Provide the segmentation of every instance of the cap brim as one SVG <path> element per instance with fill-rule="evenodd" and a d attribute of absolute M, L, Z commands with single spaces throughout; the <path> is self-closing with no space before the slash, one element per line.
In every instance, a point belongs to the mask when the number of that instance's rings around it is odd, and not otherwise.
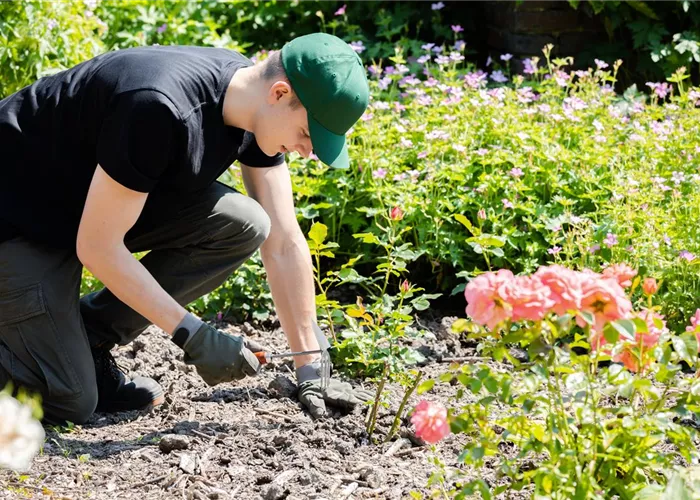
<path fill-rule="evenodd" d="M 338 135 L 328 130 L 324 127 L 310 115 L 308 115 L 309 132 L 311 139 L 314 152 L 319 159 L 324 163 L 334 168 L 343 169 L 349 168 L 349 159 L 345 135 Z"/>

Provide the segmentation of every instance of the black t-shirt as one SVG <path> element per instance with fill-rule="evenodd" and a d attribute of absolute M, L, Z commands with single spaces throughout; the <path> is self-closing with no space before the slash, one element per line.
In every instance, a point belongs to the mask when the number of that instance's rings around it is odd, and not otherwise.
<path fill-rule="evenodd" d="M 21 235 L 35 241 L 62 248 L 74 247 L 78 228 L 91 180 L 98 164 L 116 181 L 128 188 L 162 198 L 196 192 L 207 188 L 236 160 L 253 167 L 267 167 L 282 164 L 284 155 L 269 157 L 261 151 L 251 133 L 224 124 L 222 110 L 226 88 L 235 71 L 253 63 L 235 51 L 214 48 L 153 46 L 121 50 L 101 55 L 65 71 L 46 77 L 0 101 L 0 242 Z"/>

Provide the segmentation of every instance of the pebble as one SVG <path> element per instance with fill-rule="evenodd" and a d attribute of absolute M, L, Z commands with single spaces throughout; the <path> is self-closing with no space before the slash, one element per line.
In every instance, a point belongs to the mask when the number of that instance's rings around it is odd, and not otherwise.
<path fill-rule="evenodd" d="M 188 474 L 194 474 L 196 465 L 195 460 L 193 457 L 187 454 L 182 454 L 180 458 L 179 467 L 183 471 Z"/>
<path fill-rule="evenodd" d="M 279 500 L 285 497 L 285 488 L 277 483 L 273 483 L 264 488 L 262 496 L 264 500 Z"/>
<path fill-rule="evenodd" d="M 163 436 L 159 443 L 160 450 L 164 453 L 168 453 L 174 450 L 183 450 L 188 449 L 189 445 L 189 439 L 187 436 L 174 434 L 168 434 Z"/>

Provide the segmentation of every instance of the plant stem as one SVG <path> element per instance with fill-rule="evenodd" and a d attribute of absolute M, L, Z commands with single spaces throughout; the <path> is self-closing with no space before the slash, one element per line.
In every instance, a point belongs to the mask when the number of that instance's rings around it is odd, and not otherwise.
<path fill-rule="evenodd" d="M 370 440 L 375 428 L 377 415 L 378 411 L 378 407 L 381 399 L 381 395 L 386 381 L 388 376 L 388 364 L 389 363 L 385 362 L 382 377 L 378 385 L 373 406 L 367 426 L 367 433 Z"/>
<path fill-rule="evenodd" d="M 386 443 L 393 437 L 397 430 L 404 410 L 405 405 L 407 404 L 408 400 L 418 385 L 422 377 L 423 373 L 419 372 L 414 380 L 412 384 L 405 393 L 401 403 L 393 421 L 392 426 L 385 440 Z"/>

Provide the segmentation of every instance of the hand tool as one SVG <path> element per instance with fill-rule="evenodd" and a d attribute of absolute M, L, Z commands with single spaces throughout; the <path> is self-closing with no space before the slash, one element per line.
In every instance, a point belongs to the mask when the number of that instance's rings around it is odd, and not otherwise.
<path fill-rule="evenodd" d="M 267 364 L 273 359 L 278 358 L 298 356 L 321 353 L 321 358 L 320 363 L 321 387 L 326 388 L 330 379 L 331 360 L 329 352 L 330 346 L 326 338 L 318 326 L 314 322 L 313 327 L 314 332 L 321 349 L 315 350 L 280 353 L 275 354 L 263 351 L 253 352 L 261 365 Z"/>

